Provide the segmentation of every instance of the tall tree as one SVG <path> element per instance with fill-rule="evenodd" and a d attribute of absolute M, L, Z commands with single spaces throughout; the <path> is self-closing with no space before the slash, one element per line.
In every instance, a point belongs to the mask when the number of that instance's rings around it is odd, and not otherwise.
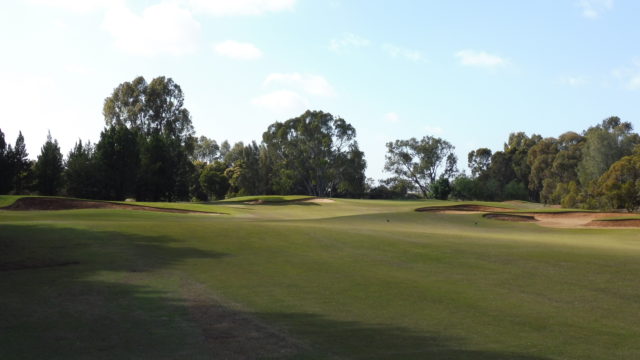
<path fill-rule="evenodd" d="M 94 148 L 90 142 L 83 144 L 81 140 L 78 140 L 74 147 L 69 153 L 67 157 L 66 166 L 64 174 L 64 178 L 66 183 L 66 191 L 68 195 L 81 198 L 95 198 L 99 196 L 99 185 L 96 179 L 100 176 L 97 172 L 97 168 L 94 155 Z"/>
<path fill-rule="evenodd" d="M 206 136 L 200 136 L 195 144 L 194 155 L 194 159 L 202 162 L 211 163 L 219 158 L 220 147 L 215 140 L 207 138 Z"/>
<path fill-rule="evenodd" d="M 27 189 L 30 183 L 32 168 L 32 162 L 29 160 L 24 138 L 20 130 L 14 146 L 9 152 L 9 155 L 12 165 L 11 165 L 13 173 L 13 189 L 16 194 L 23 194 Z"/>
<path fill-rule="evenodd" d="M 428 197 L 432 186 L 439 177 L 449 178 L 456 172 L 457 159 L 454 153 L 454 146 L 445 140 L 430 136 L 426 136 L 421 139 L 411 138 L 407 140 L 397 140 L 386 144 L 387 148 L 387 152 L 385 166 L 385 170 L 392 173 L 401 178 L 412 181 L 420 190 L 424 197 Z"/>
<path fill-rule="evenodd" d="M 468 153 L 468 167 L 471 169 L 472 177 L 476 177 L 486 172 L 491 164 L 492 151 L 487 148 L 479 148 Z"/>
<path fill-rule="evenodd" d="M 607 201 L 612 208 L 624 208 L 631 212 L 640 207 L 640 153 L 634 155 L 626 156 L 615 162 L 598 180 L 600 193 Z"/>
<path fill-rule="evenodd" d="M 97 170 L 99 175 L 96 180 L 100 185 L 100 198 L 112 200 L 124 200 L 125 198 L 134 196 L 137 182 L 140 162 L 140 158 L 138 134 L 137 130 L 131 130 L 125 126 L 112 126 L 104 129 L 101 133 L 100 140 L 95 147 L 95 154 Z"/>
<path fill-rule="evenodd" d="M 585 133 L 585 143 L 582 152 L 582 158 L 578 166 L 578 175 L 580 182 L 583 187 L 587 186 L 591 182 L 597 180 L 611 165 L 619 159 L 632 153 L 635 145 L 640 144 L 640 136 L 633 132 L 633 126 L 627 122 L 623 122 L 617 117 L 611 117 L 602 121 L 602 123 L 594 127 L 589 128 Z"/>
<path fill-rule="evenodd" d="M 321 111 L 307 111 L 300 116 L 290 119 L 282 123 L 278 122 L 271 124 L 263 136 L 263 140 L 270 154 L 273 166 L 272 173 L 274 190 L 281 193 L 299 192 L 317 196 L 327 196 L 341 181 L 340 176 L 354 162 L 344 161 L 349 157 L 349 152 L 357 150 L 357 144 L 355 140 L 356 132 L 355 128 L 343 119 Z"/>
<path fill-rule="evenodd" d="M 104 102 L 103 112 L 108 129 L 115 128 L 126 128 L 139 136 L 137 137 L 140 169 L 135 177 L 138 181 L 137 186 L 136 197 L 140 199 L 161 200 L 173 200 L 179 198 L 188 198 L 190 183 L 188 174 L 194 169 L 191 160 L 196 142 L 193 136 L 194 132 L 189 112 L 184 106 L 184 96 L 180 87 L 171 78 L 159 77 L 155 78 L 149 83 L 141 76 L 132 81 L 120 84 Z"/>
<path fill-rule="evenodd" d="M 38 157 L 34 170 L 36 181 L 37 190 L 42 195 L 57 195 L 63 184 L 63 180 L 62 176 L 64 168 L 63 159 L 57 140 L 53 140 L 50 133 L 48 133 L 47 140 L 41 149 L 41 153 Z"/>
<path fill-rule="evenodd" d="M 12 184 L 13 170 L 11 161 L 10 156 L 11 150 L 11 146 L 6 143 L 4 134 L 0 129 L 0 194 L 7 194 L 13 188 Z"/>

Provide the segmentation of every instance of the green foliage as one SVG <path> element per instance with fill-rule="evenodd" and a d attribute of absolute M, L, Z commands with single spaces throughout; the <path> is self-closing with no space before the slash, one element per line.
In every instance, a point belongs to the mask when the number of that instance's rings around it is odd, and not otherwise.
<path fill-rule="evenodd" d="M 407 140 L 398 140 L 386 143 L 387 149 L 385 166 L 385 170 L 392 173 L 401 178 L 412 182 L 417 186 L 424 197 L 428 197 L 432 186 L 439 177 L 450 178 L 458 170 L 456 169 L 457 159 L 454 153 L 454 146 L 445 140 L 430 136 L 426 136 L 421 139 L 411 138 Z"/>
<path fill-rule="evenodd" d="M 57 140 L 52 140 L 51 134 L 48 132 L 47 140 L 41 149 L 41 152 L 34 167 L 34 171 L 36 182 L 36 190 L 42 195 L 57 195 L 62 187 L 63 185 L 63 172 L 64 168 L 63 159 Z"/>
<path fill-rule="evenodd" d="M 101 184 L 100 189 L 100 198 L 112 200 L 122 200 L 134 196 L 138 177 L 138 173 L 140 166 L 140 152 L 138 138 L 138 131 L 134 129 L 130 129 L 124 126 L 111 126 L 103 130 L 100 136 L 100 140 L 96 145 L 95 152 L 97 171 L 99 176 L 96 180 Z"/>
<path fill-rule="evenodd" d="M 640 207 L 640 155 L 632 155 L 623 157 L 612 165 L 602 176 L 598 181 L 599 193 L 608 203 L 611 208 L 623 208 L 631 212 Z"/>
<path fill-rule="evenodd" d="M 11 147 L 7 145 L 4 134 L 0 129 L 0 194 L 8 194 L 13 186 L 12 182 L 13 172 L 12 164 L 10 156 Z"/>
<path fill-rule="evenodd" d="M 19 194 L 24 194 L 28 188 L 32 185 L 33 177 L 33 171 L 32 173 L 33 163 L 28 159 L 28 155 L 23 135 L 20 131 L 16 140 L 15 145 L 12 150 L 9 146 L 8 154 L 10 165 L 14 193 Z"/>
<path fill-rule="evenodd" d="M 440 200 L 447 200 L 452 190 L 451 185 L 449 179 L 445 178 L 441 178 L 436 180 L 431 187 L 431 197 Z"/>
<path fill-rule="evenodd" d="M 207 138 L 206 136 L 200 136 L 197 140 L 195 144 L 194 153 L 194 160 L 207 163 L 211 163 L 219 158 L 220 147 L 215 140 Z"/>
<path fill-rule="evenodd" d="M 603 120 L 601 124 L 588 129 L 585 134 L 585 143 L 582 152 L 582 158 L 578 166 L 578 174 L 580 183 L 584 185 L 598 179 L 615 162 L 624 156 L 631 155 L 635 146 L 640 144 L 640 136 L 632 132 L 633 128 L 631 123 L 623 122 L 617 117 L 612 117 Z"/>
<path fill-rule="evenodd" d="M 223 199 L 229 189 L 230 185 L 225 173 L 227 169 L 226 164 L 216 160 L 215 162 L 204 167 L 200 175 L 199 181 L 202 189 L 215 199 Z"/>
<path fill-rule="evenodd" d="M 272 188 L 276 193 L 303 193 L 322 197 L 330 195 L 340 190 L 348 192 L 359 191 L 364 188 L 364 171 L 366 164 L 355 140 L 357 130 L 343 119 L 321 111 L 307 111 L 300 116 L 290 119 L 282 123 L 278 122 L 271 124 L 263 135 L 263 141 L 266 147 L 269 168 L 268 173 L 271 178 Z"/>
<path fill-rule="evenodd" d="M 81 198 L 96 198 L 100 196 L 100 190 L 99 185 L 96 181 L 99 177 L 98 169 L 94 152 L 94 148 L 90 142 L 84 145 L 80 139 L 68 154 L 64 176 L 66 187 L 66 193 L 74 197 Z"/>
<path fill-rule="evenodd" d="M 189 191 L 192 186 L 191 176 L 193 166 L 190 160 L 194 155 L 195 147 L 199 150 L 198 157 L 208 158 L 215 157 L 216 145 L 207 139 L 197 142 L 193 137 L 194 132 L 189 112 L 184 106 L 184 98 L 181 88 L 171 79 L 160 76 L 154 79 L 149 83 L 142 77 L 120 84 L 105 101 L 103 111 L 107 128 L 104 132 L 105 145 L 97 144 L 97 151 L 102 169 L 120 169 L 125 171 L 118 174 L 107 174 L 105 180 L 106 198 L 121 199 L 132 195 L 141 200 L 164 200 L 189 199 Z M 124 164 L 116 165 L 124 160 Z"/>
<path fill-rule="evenodd" d="M 524 184 L 519 181 L 514 179 L 505 186 L 504 193 L 504 199 L 509 200 L 528 200 L 528 193 L 527 189 Z"/>
<path fill-rule="evenodd" d="M 468 166 L 471 170 L 472 174 L 472 177 L 476 177 L 486 172 L 491 164 L 492 151 L 487 148 L 479 148 L 468 153 Z"/>

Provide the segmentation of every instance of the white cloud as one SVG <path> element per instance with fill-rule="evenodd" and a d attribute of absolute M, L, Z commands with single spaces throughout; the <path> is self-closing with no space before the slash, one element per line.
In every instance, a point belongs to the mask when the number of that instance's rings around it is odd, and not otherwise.
<path fill-rule="evenodd" d="M 389 112 L 384 115 L 384 118 L 387 122 L 392 123 L 398 123 L 400 120 L 400 118 L 398 114 L 394 112 Z"/>
<path fill-rule="evenodd" d="M 212 15 L 221 16 L 244 15 L 258 15 L 269 12 L 276 12 L 289 10 L 293 10 L 297 0 L 189 0 L 189 4 L 195 11 L 204 12 Z"/>
<path fill-rule="evenodd" d="M 578 87 L 586 85 L 589 82 L 587 78 L 583 76 L 567 76 L 561 78 L 560 81 L 562 84 L 575 87 Z"/>
<path fill-rule="evenodd" d="M 104 9 L 124 4 L 124 0 L 28 0 L 28 2 L 34 5 L 42 5 L 52 7 L 59 8 L 76 13 L 86 13 Z"/>
<path fill-rule="evenodd" d="M 401 47 L 391 44 L 384 44 L 382 47 L 383 50 L 388 53 L 391 57 L 396 58 L 403 58 L 415 62 L 424 60 L 423 56 L 420 51 L 405 48 Z"/>
<path fill-rule="evenodd" d="M 336 93 L 333 88 L 325 78 L 319 75 L 294 73 L 273 73 L 268 75 L 264 82 L 264 86 L 275 85 L 282 85 L 299 89 L 309 94 L 323 96 L 332 96 Z"/>
<path fill-rule="evenodd" d="M 435 135 L 441 135 L 445 132 L 444 131 L 441 127 L 428 125 L 424 128 L 427 132 L 427 133 Z"/>
<path fill-rule="evenodd" d="M 214 50 L 219 54 L 233 59 L 246 60 L 252 60 L 261 58 L 263 54 L 261 50 L 257 48 L 254 44 L 250 43 L 246 43 L 229 40 L 214 45 Z"/>
<path fill-rule="evenodd" d="M 347 48 L 352 48 L 350 47 L 358 48 L 365 47 L 371 44 L 369 40 L 359 36 L 352 33 L 345 33 L 341 38 L 337 39 L 331 39 L 329 46 L 330 51 L 339 52 Z"/>
<path fill-rule="evenodd" d="M 598 18 L 600 14 L 613 8 L 614 0 L 579 0 L 576 5 L 582 10 L 582 15 L 586 18 L 593 19 Z"/>
<path fill-rule="evenodd" d="M 162 54 L 181 55 L 195 51 L 200 30 L 200 25 L 192 16 L 191 12 L 181 7 L 177 3 L 165 2 L 145 8 L 141 15 L 134 14 L 129 8 L 123 6 L 111 8 L 106 14 L 102 25 L 112 36 L 117 47 L 128 53 L 136 55 L 149 55 Z"/>
<path fill-rule="evenodd" d="M 485 67 L 487 68 L 504 66 L 508 64 L 507 60 L 499 56 L 495 55 L 482 51 L 478 51 L 466 49 L 464 50 L 458 51 L 455 55 L 459 60 L 462 65 L 466 66 Z"/>
<path fill-rule="evenodd" d="M 309 101 L 298 93 L 288 90 L 279 90 L 256 97 L 251 100 L 252 104 L 275 112 L 284 113 L 282 112 L 291 113 L 304 112 L 309 106 Z"/>

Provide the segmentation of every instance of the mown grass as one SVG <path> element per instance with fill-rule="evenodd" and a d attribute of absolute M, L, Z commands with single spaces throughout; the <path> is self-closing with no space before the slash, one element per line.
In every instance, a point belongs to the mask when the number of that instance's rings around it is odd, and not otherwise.
<path fill-rule="evenodd" d="M 224 306 L 228 311 L 256 318 L 302 343 L 293 358 L 426 359 L 632 359 L 640 358 L 640 302 L 640 240 L 636 230 L 588 229 L 575 230 L 543 228 L 533 224 L 499 222 L 477 216 L 414 212 L 415 208 L 448 203 L 436 201 L 395 201 L 337 200 L 333 203 L 293 202 L 276 206 L 215 203 L 234 212 L 232 216 L 205 216 L 118 210 L 90 210 L 0 213 L 0 264 L 11 264 L 0 272 L 0 358 L 215 358 L 216 354 L 190 313 L 189 293 L 183 290 L 187 281 L 213 294 L 201 307 Z"/>
<path fill-rule="evenodd" d="M 250 202 L 259 201 L 269 203 L 278 203 L 294 201 L 309 200 L 314 198 L 313 196 L 301 195 L 261 195 L 257 196 L 248 196 L 236 197 L 223 200 L 220 202 Z"/>

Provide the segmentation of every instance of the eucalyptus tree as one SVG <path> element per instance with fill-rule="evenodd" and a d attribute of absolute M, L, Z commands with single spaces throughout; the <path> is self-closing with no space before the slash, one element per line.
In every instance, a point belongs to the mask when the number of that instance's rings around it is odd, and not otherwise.
<path fill-rule="evenodd" d="M 351 182 L 361 182 L 364 189 L 364 171 L 366 164 L 360 151 L 356 139 L 356 131 L 354 127 L 343 119 L 321 111 L 307 111 L 301 115 L 283 122 L 278 122 L 271 124 L 263 135 L 263 140 L 269 159 L 272 190 L 278 193 L 304 193 L 317 196 L 330 196 L 337 190 L 340 183 L 344 181 Z"/>
<path fill-rule="evenodd" d="M 407 140 L 398 140 L 386 143 L 387 149 L 385 167 L 385 171 L 391 172 L 398 177 L 412 182 L 420 191 L 424 197 L 428 197 L 431 191 L 433 184 L 440 178 L 451 178 L 457 171 L 457 158 L 454 153 L 454 146 L 445 140 L 436 137 L 426 136 L 421 139 L 411 138 Z"/>

